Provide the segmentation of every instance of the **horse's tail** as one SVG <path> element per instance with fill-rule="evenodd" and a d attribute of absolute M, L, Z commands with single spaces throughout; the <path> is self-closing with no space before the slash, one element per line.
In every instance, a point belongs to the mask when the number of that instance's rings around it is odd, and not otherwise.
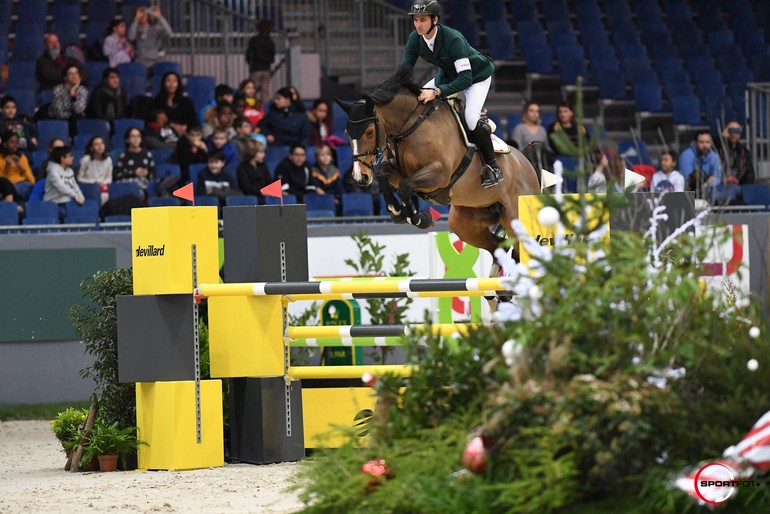
<path fill-rule="evenodd" d="M 555 160 L 555 155 L 549 147 L 543 143 L 538 141 L 534 141 L 528 145 L 522 150 L 522 154 L 527 158 L 534 168 L 536 173 L 539 184 L 542 184 L 541 170 L 552 172 Z"/>

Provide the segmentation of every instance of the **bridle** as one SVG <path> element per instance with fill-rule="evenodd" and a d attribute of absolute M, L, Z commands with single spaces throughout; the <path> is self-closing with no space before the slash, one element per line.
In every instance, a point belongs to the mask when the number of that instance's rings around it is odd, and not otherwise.
<path fill-rule="evenodd" d="M 403 130 L 421 106 L 419 101 L 401 125 L 394 135 L 388 135 L 386 131 L 380 129 L 379 117 L 376 112 L 376 106 L 373 107 L 373 115 L 362 120 L 348 121 L 349 125 L 357 125 L 373 123 L 375 127 L 375 148 L 366 152 L 353 154 L 352 159 L 354 163 L 362 164 L 374 173 L 374 167 L 383 163 L 386 150 L 395 155 L 397 172 L 403 175 L 397 146 L 418 129 L 421 124 L 434 112 L 438 109 L 444 98 L 440 98 L 425 105 L 423 110 L 408 129 Z M 367 163 L 363 159 L 369 156 L 374 156 L 372 163 Z M 384 133 L 385 137 L 381 145 L 381 133 Z"/>

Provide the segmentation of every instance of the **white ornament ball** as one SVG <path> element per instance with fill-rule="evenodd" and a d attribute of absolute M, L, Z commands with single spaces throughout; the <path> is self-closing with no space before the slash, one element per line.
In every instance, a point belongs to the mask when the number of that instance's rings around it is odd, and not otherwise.
<path fill-rule="evenodd" d="M 749 333 L 749 337 L 753 338 L 754 339 L 758 338 L 760 335 L 760 330 L 758 327 L 754 326 L 750 328 Z"/>
<path fill-rule="evenodd" d="M 502 348 L 502 353 L 506 361 L 513 360 L 521 353 L 522 349 L 522 345 L 511 338 L 503 343 Z"/>
<path fill-rule="evenodd" d="M 556 225 L 559 221 L 560 217 L 559 212 L 556 208 L 550 206 L 546 206 L 541 208 L 538 214 L 538 221 L 542 226 L 547 227 L 552 227 Z"/>
<path fill-rule="evenodd" d="M 538 285 L 533 285 L 528 291 L 528 295 L 531 300 L 539 300 L 543 297 L 543 293 L 541 289 Z"/>
<path fill-rule="evenodd" d="M 747 367 L 749 371 L 756 371 L 758 368 L 758 361 L 755 359 L 750 359 L 747 363 Z"/>

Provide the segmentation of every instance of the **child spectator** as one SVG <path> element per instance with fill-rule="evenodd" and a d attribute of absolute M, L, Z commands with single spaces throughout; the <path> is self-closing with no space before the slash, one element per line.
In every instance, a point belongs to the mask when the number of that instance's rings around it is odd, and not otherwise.
<path fill-rule="evenodd" d="M 245 103 L 243 115 L 251 122 L 253 127 L 256 128 L 259 123 L 265 116 L 265 112 L 263 104 L 256 95 L 257 89 L 256 83 L 252 80 L 246 78 L 239 86 L 237 96 L 243 98 Z"/>
<path fill-rule="evenodd" d="M 250 195 L 254 195 L 260 198 L 264 198 L 261 189 L 268 185 L 273 181 L 272 176 L 267 166 L 264 162 L 266 152 L 263 144 L 250 138 L 243 146 L 242 155 L 242 160 L 239 165 L 237 171 L 238 185 L 243 194 Z"/>
<path fill-rule="evenodd" d="M 111 157 L 106 150 L 106 145 L 104 139 L 100 136 L 95 136 L 89 140 L 86 146 L 86 154 L 81 158 L 77 178 L 80 183 L 95 183 L 99 185 L 101 189 L 101 203 L 104 204 L 108 199 L 108 191 L 109 185 L 112 181 L 113 171 L 113 165 Z"/>
<path fill-rule="evenodd" d="M 292 103 L 292 94 L 289 88 L 285 87 L 276 91 L 275 101 L 268 112 L 259 124 L 260 131 L 266 135 L 270 145 L 297 145 L 306 146 L 310 141 L 310 125 L 304 112 L 297 112 Z"/>
<path fill-rule="evenodd" d="M 40 167 L 35 171 L 35 176 L 36 180 L 40 180 L 46 178 L 47 174 L 48 166 L 49 161 L 50 163 L 50 155 L 54 148 L 61 147 L 65 146 L 65 141 L 61 138 L 55 137 L 51 139 L 47 148 L 48 156 L 42 163 Z"/>
<path fill-rule="evenodd" d="M 226 165 L 236 164 L 238 161 L 236 148 L 232 143 L 228 141 L 226 130 L 220 128 L 216 128 L 209 137 L 205 138 L 205 140 L 209 153 L 216 151 L 222 151 L 225 159 Z"/>
<path fill-rule="evenodd" d="M 37 143 L 37 137 L 25 117 L 17 117 L 17 104 L 15 98 L 11 96 L 4 96 L 0 101 L 0 107 L 2 110 L 2 132 L 7 130 L 16 134 L 19 138 L 19 148 L 22 150 L 35 150 Z"/>
<path fill-rule="evenodd" d="M 77 66 L 71 65 L 65 68 L 63 76 L 65 82 L 54 87 L 51 102 L 49 109 L 49 114 L 52 118 L 65 120 L 69 120 L 69 129 L 71 134 L 76 133 L 76 120 L 85 117 L 85 113 L 87 105 L 88 91 L 81 83 L 81 78 L 79 70 Z"/>
<path fill-rule="evenodd" d="M 81 73 L 81 77 L 87 78 L 85 71 L 77 60 L 73 58 L 65 56 L 61 50 L 60 42 L 57 34 L 49 34 L 44 37 L 45 51 L 43 55 L 36 60 L 36 75 L 40 84 L 40 88 L 44 90 L 50 90 L 63 82 L 62 78 L 66 68 L 69 66 L 77 66 Z"/>
<path fill-rule="evenodd" d="M 222 101 L 228 102 L 232 104 L 234 101 L 234 97 L 232 89 L 227 84 L 218 84 L 215 89 L 214 98 L 209 101 L 203 108 L 199 110 L 198 115 L 201 126 L 208 121 L 206 120 L 213 120 L 216 116 L 216 105 Z"/>
<path fill-rule="evenodd" d="M 669 192 L 682 192 L 685 188 L 685 183 L 683 175 L 675 169 L 677 162 L 676 154 L 672 151 L 667 150 L 661 154 L 660 163 L 660 170 L 653 174 L 651 181 L 651 190 L 654 192 L 668 191 Z"/>
<path fill-rule="evenodd" d="M 109 34 L 105 39 L 103 45 L 103 55 L 108 58 L 110 66 L 114 68 L 123 63 L 128 63 L 132 62 L 135 55 L 135 51 L 133 46 L 126 36 L 126 24 L 124 20 L 120 19 L 114 19 L 109 26 Z"/>
<path fill-rule="evenodd" d="M 101 83 L 94 88 L 87 109 L 87 113 L 90 118 L 94 118 L 103 119 L 113 123 L 115 119 L 126 118 L 128 107 L 126 90 L 121 86 L 119 73 L 117 69 L 112 67 L 107 69 L 103 72 Z"/>
<path fill-rule="evenodd" d="M 251 135 L 253 130 L 251 124 L 247 118 L 243 116 L 240 116 L 235 119 L 233 126 L 235 130 L 235 136 L 230 139 L 230 142 L 235 146 L 239 162 L 244 160 L 243 154 L 245 146 L 252 140 Z"/>
<path fill-rule="evenodd" d="M 43 200 L 53 202 L 59 204 L 59 210 L 60 218 L 63 218 L 65 214 L 65 204 L 70 201 L 75 201 L 78 205 L 83 205 L 85 199 L 76 180 L 72 167 L 74 159 L 71 148 L 67 146 L 62 146 L 54 149 L 50 156 L 48 172 Z"/>
<path fill-rule="evenodd" d="M 227 196 L 239 195 L 240 193 L 235 185 L 231 183 L 230 177 L 224 172 L 225 162 L 224 154 L 220 151 L 215 151 L 209 154 L 207 161 L 207 167 L 200 172 L 198 176 L 197 189 L 198 194 L 216 197 L 223 206 Z"/>
<path fill-rule="evenodd" d="M 151 107 L 163 109 L 167 115 L 171 126 L 177 134 L 184 133 L 188 125 L 190 125 L 196 122 L 196 115 L 194 106 L 191 100 L 183 95 L 183 87 L 179 75 L 175 72 L 171 71 L 166 73 L 162 78 L 160 91 L 152 101 Z"/>
<path fill-rule="evenodd" d="M 316 192 L 320 194 L 333 194 L 338 205 L 341 196 L 344 192 L 342 176 L 338 168 L 332 163 L 333 155 L 331 147 L 327 145 L 322 145 L 316 149 L 315 157 L 316 163 L 312 170 L 312 174 L 313 180 L 316 186 Z"/>
<path fill-rule="evenodd" d="M 234 116 L 232 104 L 221 100 L 216 106 L 215 111 L 215 116 L 213 119 L 209 119 L 202 127 L 204 137 L 207 137 L 213 133 L 214 129 L 219 128 L 225 130 L 228 140 L 236 136 L 236 132 L 232 125 Z"/>
<path fill-rule="evenodd" d="M 14 187 L 21 182 L 25 181 L 32 185 L 36 181 L 27 157 L 19 151 L 19 138 L 17 134 L 10 131 L 6 130 L 2 132 L 2 149 L 0 149 L 0 176 L 7 179 L 14 184 Z"/>
<path fill-rule="evenodd" d="M 179 139 L 178 135 L 169 124 L 169 120 L 167 115 L 162 109 L 155 107 L 150 110 L 147 121 L 144 138 L 144 147 L 150 150 L 161 148 L 175 148 Z"/>
<path fill-rule="evenodd" d="M 623 158 L 618 155 L 608 154 L 610 152 L 603 154 L 594 172 L 589 176 L 588 183 L 588 191 L 594 193 L 607 193 L 607 183 L 612 183 L 615 192 L 623 193 L 625 189 L 624 174 L 626 167 Z"/>
<path fill-rule="evenodd" d="M 160 54 L 163 40 L 171 36 L 173 33 L 172 29 L 167 21 L 162 15 L 159 6 L 152 6 L 150 13 L 147 8 L 141 5 L 136 7 L 134 14 L 134 19 L 129 28 L 128 35 L 128 39 L 132 41 L 136 51 L 135 60 L 144 64 L 149 68 L 156 62 L 160 60 Z"/>
<path fill-rule="evenodd" d="M 193 123 L 179 140 L 174 152 L 174 157 L 180 168 L 182 181 L 185 183 L 190 180 L 189 167 L 193 164 L 206 163 L 208 156 L 208 149 L 203 139 L 201 126 Z"/>
<path fill-rule="evenodd" d="M 154 161 L 150 152 L 142 147 L 142 133 L 139 129 L 131 127 L 125 133 L 125 150 L 121 153 L 113 170 L 113 182 L 134 182 L 138 184 L 145 193 L 149 182 L 155 179 L 156 175 L 156 170 Z"/>
<path fill-rule="evenodd" d="M 275 178 L 281 180 L 282 184 L 282 190 L 284 195 L 295 195 L 300 203 L 303 203 L 305 194 L 316 192 L 316 188 L 312 181 L 310 168 L 306 159 L 306 149 L 303 145 L 295 144 L 290 147 L 290 154 L 278 164 L 275 171 Z"/>

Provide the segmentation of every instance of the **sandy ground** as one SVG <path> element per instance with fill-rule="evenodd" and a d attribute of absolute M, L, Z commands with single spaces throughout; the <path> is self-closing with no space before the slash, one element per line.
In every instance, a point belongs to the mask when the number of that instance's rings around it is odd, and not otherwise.
<path fill-rule="evenodd" d="M 46 421 L 0 422 L 0 513 L 88 513 L 92 512 L 139 513 L 174 512 L 237 513 L 295 513 L 303 507 L 296 494 L 284 491 L 300 467 L 292 463 L 261 466 L 242 464 L 227 464 L 222 468 L 177 472 L 155 472 L 70 473 L 63 470 L 66 458 Z"/>

